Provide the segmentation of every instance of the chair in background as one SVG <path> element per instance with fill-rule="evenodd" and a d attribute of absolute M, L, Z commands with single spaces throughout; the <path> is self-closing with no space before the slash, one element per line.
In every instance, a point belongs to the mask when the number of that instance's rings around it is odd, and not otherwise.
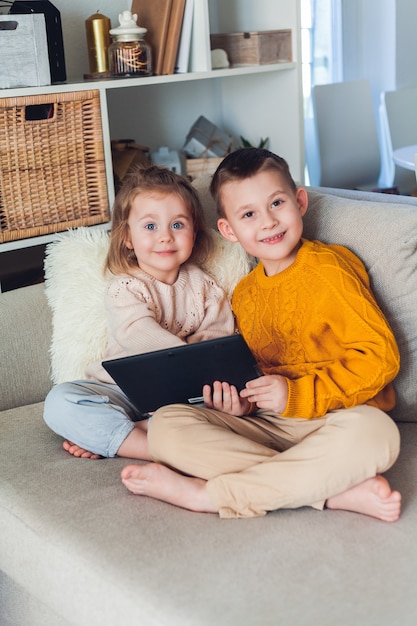
<path fill-rule="evenodd" d="M 316 168 L 318 179 L 310 183 L 318 186 L 353 189 L 379 190 L 378 180 L 381 166 L 381 160 L 375 113 L 369 83 L 366 79 L 315 86 L 312 90 L 312 99 L 314 115 L 314 126 L 319 164 Z"/>
<path fill-rule="evenodd" d="M 380 115 L 385 157 L 386 162 L 385 166 L 390 180 L 390 184 L 397 186 L 401 193 L 407 194 L 412 192 L 416 187 L 416 179 L 413 172 L 396 165 L 392 159 L 392 152 L 399 148 L 417 143 L 417 87 L 412 87 L 381 93 Z"/>

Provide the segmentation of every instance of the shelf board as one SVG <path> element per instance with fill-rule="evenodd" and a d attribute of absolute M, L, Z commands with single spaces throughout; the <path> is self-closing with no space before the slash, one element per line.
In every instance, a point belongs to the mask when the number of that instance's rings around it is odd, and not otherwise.
<path fill-rule="evenodd" d="M 43 245 L 50 243 L 57 239 L 59 237 L 67 235 L 70 232 L 67 230 L 54 233 L 11 241 L 10 242 L 0 243 L 0 253 L 6 252 L 14 250 Z M 110 230 L 111 222 L 108 222 L 96 225 L 88 226 L 89 230 Z"/>
<path fill-rule="evenodd" d="M 218 78 L 228 78 L 233 76 L 248 75 L 294 69 L 297 65 L 294 63 L 278 63 L 276 64 L 250 66 L 244 66 L 232 68 L 212 70 L 208 72 L 200 72 L 159 76 L 154 76 L 138 78 L 130 78 L 110 79 L 105 81 L 101 81 L 102 86 L 107 89 L 148 85 L 162 84 L 194 81 L 199 80 L 208 80 Z"/>
<path fill-rule="evenodd" d="M 212 70 L 208 72 L 202 72 L 133 78 L 122 78 L 112 79 L 72 81 L 68 82 L 36 87 L 28 87 L 5 89 L 0 89 L 0 98 L 27 96 L 33 93 L 42 94 L 55 93 L 96 89 L 103 90 L 150 85 L 186 82 L 200 80 L 208 80 L 218 78 L 227 78 L 235 76 L 247 75 L 271 72 L 293 70 L 298 65 L 294 62 L 283 62 L 274 64 L 247 66 Z"/>

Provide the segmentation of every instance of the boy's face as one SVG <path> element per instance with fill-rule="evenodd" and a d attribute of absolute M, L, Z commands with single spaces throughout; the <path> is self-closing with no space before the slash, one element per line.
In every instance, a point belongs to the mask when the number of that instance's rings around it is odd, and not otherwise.
<path fill-rule="evenodd" d="M 299 248 L 303 229 L 302 218 L 307 209 L 308 199 L 306 190 L 300 187 L 295 193 L 280 173 L 274 170 L 268 170 L 257 173 L 252 177 L 243 180 L 228 182 L 221 188 L 221 200 L 227 217 L 218 219 L 218 228 L 222 235 L 231 241 L 238 241 L 248 253 L 262 261 L 267 275 L 273 275 L 283 270 L 292 264 Z"/>

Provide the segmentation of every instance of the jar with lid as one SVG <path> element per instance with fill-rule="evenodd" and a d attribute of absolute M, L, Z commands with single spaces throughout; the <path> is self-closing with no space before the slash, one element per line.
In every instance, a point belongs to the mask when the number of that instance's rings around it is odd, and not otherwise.
<path fill-rule="evenodd" d="M 109 56 L 110 72 L 112 77 L 131 77 L 148 76 L 152 74 L 152 59 L 151 48 L 144 38 L 148 29 L 136 25 L 137 14 L 133 14 L 129 11 L 123 11 L 119 16 L 120 26 L 109 31 L 113 41 L 109 48 Z"/>

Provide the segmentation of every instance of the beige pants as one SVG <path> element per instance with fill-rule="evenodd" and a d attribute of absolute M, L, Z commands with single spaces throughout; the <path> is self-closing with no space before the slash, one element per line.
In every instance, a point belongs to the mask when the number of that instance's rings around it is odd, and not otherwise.
<path fill-rule="evenodd" d="M 307 505 L 323 509 L 326 499 L 390 468 L 399 454 L 400 440 L 398 428 L 388 415 L 376 408 L 365 405 L 334 411 L 319 419 L 285 418 L 260 410 L 253 416 L 239 418 L 214 410 L 177 404 L 161 408 L 151 418 L 148 434 L 149 449 L 153 459 L 191 476 L 207 479 L 207 490 L 221 517 L 247 517 L 264 515 L 268 511 L 283 508 L 295 508 Z"/>

